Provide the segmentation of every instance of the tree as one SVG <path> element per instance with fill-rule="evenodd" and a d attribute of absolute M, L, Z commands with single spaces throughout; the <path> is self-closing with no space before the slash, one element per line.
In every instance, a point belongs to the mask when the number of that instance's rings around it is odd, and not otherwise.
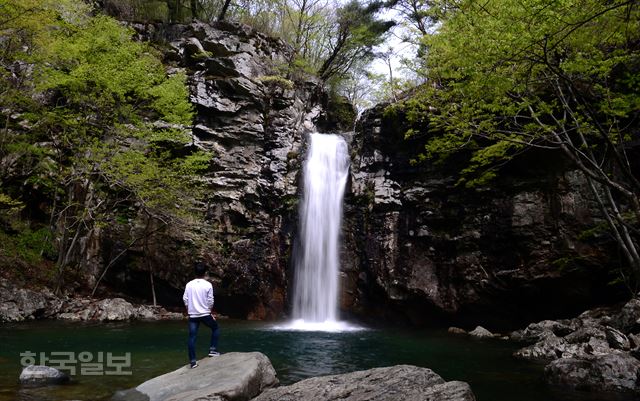
<path fill-rule="evenodd" d="M 224 20 L 225 17 L 231 2 L 231 0 L 224 0 L 221 10 L 218 16 L 217 20 L 220 21 Z"/>
<path fill-rule="evenodd" d="M 9 39 L 3 43 L 22 42 L 11 54 L 4 53 L 3 66 L 23 65 L 29 68 L 10 69 L 12 79 L 3 76 L 2 88 L 13 97 L 3 96 L 0 102 L 5 126 L 0 158 L 13 161 L 2 172 L 2 186 L 21 198 L 26 208 L 35 204 L 46 204 L 51 230 L 55 235 L 57 288 L 61 289 L 67 267 L 78 267 L 86 243 L 81 238 L 90 238 L 105 226 L 138 219 L 155 229 L 144 230 L 143 237 L 151 235 L 170 225 L 185 224 L 199 193 L 192 177 L 207 166 L 210 155 L 202 152 L 183 152 L 189 141 L 192 112 L 183 74 L 168 76 L 156 53 L 149 45 L 132 41 L 133 31 L 107 16 L 92 16 L 81 1 L 39 3 L 37 7 L 24 9 L 22 0 L 5 0 L 4 6 L 17 11 L 10 27 L 5 25 L 2 34 Z"/>
<path fill-rule="evenodd" d="M 431 0 L 390 0 L 386 6 L 395 10 L 400 14 L 408 26 L 410 26 L 418 32 L 420 36 L 427 35 L 431 26 L 435 24 L 435 20 L 431 8 L 434 2 Z"/>
<path fill-rule="evenodd" d="M 637 286 L 640 281 L 639 230 L 640 214 L 638 166 L 629 153 L 638 151 L 634 141 L 640 139 L 637 125 L 640 109 L 640 16 L 637 1 L 619 0 L 603 2 L 597 0 L 553 2 L 542 0 L 497 0 L 479 3 L 471 0 L 438 2 L 437 7 L 442 13 L 442 24 L 437 33 L 424 38 L 428 49 L 426 73 L 431 83 L 422 87 L 421 94 L 404 104 L 411 110 L 414 121 L 429 121 L 430 127 L 443 133 L 428 141 L 424 157 L 444 158 L 462 148 L 472 151 L 469 167 L 462 171 L 461 183 L 472 185 L 486 182 L 497 174 L 500 165 L 513 156 L 532 147 L 559 150 L 583 173 L 600 207 L 611 234 L 630 268 L 627 281 Z"/>
<path fill-rule="evenodd" d="M 326 56 L 318 71 L 319 76 L 324 82 L 333 77 L 344 75 L 355 63 L 373 59 L 373 47 L 382 43 L 385 34 L 395 23 L 391 21 L 384 21 L 376 19 L 375 14 L 382 9 L 384 3 L 375 1 L 363 6 L 358 0 L 351 0 L 336 11 L 336 18 L 334 31 L 330 35 Z"/>
<path fill-rule="evenodd" d="M 327 21 L 330 17 L 327 1 L 319 0 L 293 0 L 285 3 L 284 9 L 286 17 L 283 23 L 283 28 L 281 31 L 286 40 L 293 46 L 293 52 L 291 56 L 291 63 L 306 61 L 310 65 L 316 64 L 317 60 L 317 53 L 313 51 L 314 47 L 319 45 L 323 40 L 328 31 Z"/>

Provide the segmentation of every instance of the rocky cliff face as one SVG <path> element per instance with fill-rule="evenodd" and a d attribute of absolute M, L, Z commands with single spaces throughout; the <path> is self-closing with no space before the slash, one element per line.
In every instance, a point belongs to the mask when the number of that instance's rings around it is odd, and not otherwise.
<path fill-rule="evenodd" d="M 507 319 L 512 325 L 569 314 L 613 297 L 606 284 L 613 279 L 605 268 L 616 256 L 602 234 L 579 240 L 600 222 L 584 178 L 554 154 L 526 154 L 504 167 L 499 179 L 486 188 L 466 189 L 455 186 L 460 161 L 438 166 L 428 163 L 414 166 L 409 162 L 420 150 L 419 140 L 404 141 L 403 117 L 383 118 L 383 105 L 367 111 L 350 137 L 352 159 L 350 187 L 347 191 L 342 264 L 342 311 L 370 318 L 407 320 L 421 324 L 447 319 L 498 326 Z M 99 290 L 108 295 L 118 293 L 149 302 L 154 288 L 159 304 L 178 306 L 194 259 L 203 259 L 210 265 L 220 312 L 233 317 L 260 319 L 281 317 L 287 310 L 292 242 L 296 229 L 299 175 L 306 147 L 306 132 L 349 129 L 350 106 L 333 102 L 314 79 L 287 80 L 280 74 L 288 59 L 288 46 L 242 25 L 193 23 L 188 25 L 134 24 L 141 38 L 163 43 L 165 59 L 171 70 L 187 72 L 191 100 L 197 111 L 189 147 L 210 150 L 214 156 L 208 173 L 202 177 L 208 195 L 194 233 L 175 226 L 146 241 L 131 241 L 142 228 L 133 223 L 96 229 L 83 241 L 80 270 L 89 273 L 82 279 L 92 286 L 106 267 L 110 266 Z"/>
<path fill-rule="evenodd" d="M 105 279 L 108 288 L 150 299 L 152 277 L 159 302 L 179 305 L 185 281 L 191 276 L 191 262 L 199 256 L 210 264 L 220 311 L 231 316 L 260 319 L 281 316 L 286 306 L 289 255 L 297 211 L 297 178 L 305 147 L 306 133 L 317 129 L 336 127 L 341 124 L 327 112 L 329 98 L 317 81 L 310 78 L 291 81 L 282 77 L 280 73 L 288 63 L 288 48 L 283 42 L 263 35 L 246 26 L 223 22 L 215 25 L 196 23 L 185 25 L 134 25 L 142 38 L 166 42 L 165 59 L 174 68 L 187 71 L 191 100 L 197 111 L 191 146 L 211 151 L 214 155 L 210 170 L 203 178 L 208 194 L 199 236 L 206 243 L 196 246 L 194 236 L 177 229 L 145 246 L 147 251 L 135 246 L 111 268 Z M 106 230 L 97 246 L 100 266 L 114 258 L 127 242 L 128 232 Z"/>
<path fill-rule="evenodd" d="M 402 116 L 385 118 L 383 114 L 384 106 L 379 106 L 365 113 L 358 125 L 351 145 L 352 159 L 351 193 L 347 202 L 343 267 L 343 308 L 377 318 L 407 320 L 422 324 L 437 321 L 442 318 L 456 320 L 460 323 L 483 322 L 491 327 L 539 318 L 569 314 L 614 296 L 606 284 L 614 278 L 608 275 L 606 267 L 615 258 L 607 247 L 604 235 L 583 239 L 585 233 L 601 222 L 582 174 L 563 164 L 561 156 L 552 153 L 523 155 L 503 168 L 500 177 L 488 186 L 472 189 L 456 187 L 455 172 L 460 169 L 460 162 L 455 160 L 449 165 L 434 165 L 430 162 L 414 166 L 409 162 L 422 149 L 419 140 L 403 140 Z"/>

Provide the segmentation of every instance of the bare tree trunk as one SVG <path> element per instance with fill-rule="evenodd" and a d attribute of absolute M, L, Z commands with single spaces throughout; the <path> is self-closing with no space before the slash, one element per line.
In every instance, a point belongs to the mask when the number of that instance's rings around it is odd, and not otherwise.
<path fill-rule="evenodd" d="M 135 238 L 117 255 L 111 260 L 103 270 L 103 271 L 98 279 L 95 284 L 90 297 L 93 297 L 99 285 L 112 265 L 139 241 L 146 238 L 148 236 L 152 235 L 157 232 L 164 228 L 166 224 L 153 230 L 148 231 L 149 226 L 151 217 L 147 216 L 147 223 L 143 232 L 141 236 Z"/>
<path fill-rule="evenodd" d="M 197 11 L 198 5 L 198 0 L 190 0 L 190 8 L 192 19 L 193 20 L 197 19 L 198 17 L 198 9 Z"/>
<path fill-rule="evenodd" d="M 228 10 L 228 8 L 231 2 L 231 0 L 225 0 L 225 1 L 221 10 L 218 16 L 217 20 L 219 21 L 223 21 L 225 17 Z"/>
<path fill-rule="evenodd" d="M 140 237 L 136 238 L 132 241 L 117 255 L 112 259 L 111 260 L 103 270 L 103 271 L 98 279 L 95 284 L 90 296 L 93 297 L 100 283 L 105 276 L 111 266 L 123 255 L 139 240 L 141 239 Z"/>
<path fill-rule="evenodd" d="M 150 277 L 150 282 L 152 294 L 153 305 L 154 307 L 157 306 L 156 293 L 155 289 L 154 280 L 153 270 L 151 267 L 149 271 Z"/>
<path fill-rule="evenodd" d="M 389 71 L 390 97 L 394 102 L 398 102 L 397 101 L 394 85 L 393 70 L 391 60 L 392 52 L 391 54 L 391 50 L 386 56 L 385 60 L 387 64 Z"/>
<path fill-rule="evenodd" d="M 640 258 L 638 254 L 636 243 L 632 238 L 625 225 L 618 222 L 619 210 L 614 200 L 608 187 L 603 186 L 603 190 L 607 196 L 610 207 L 606 205 L 596 187 L 594 182 L 591 178 L 587 177 L 588 182 L 591 190 L 599 204 L 602 213 L 606 220 L 611 232 L 624 256 L 631 267 L 631 273 L 632 277 L 630 281 L 623 273 L 624 280 L 627 286 L 632 293 L 636 292 L 638 288 L 640 276 Z M 611 216 L 610 211 L 613 211 L 615 219 Z"/>
<path fill-rule="evenodd" d="M 80 235 L 81 229 L 78 227 L 72 240 L 64 255 L 61 260 L 59 259 L 58 270 L 58 274 L 56 286 L 54 293 L 60 295 L 61 291 L 63 285 L 64 269 L 68 264 L 72 253 L 76 245 Z"/>

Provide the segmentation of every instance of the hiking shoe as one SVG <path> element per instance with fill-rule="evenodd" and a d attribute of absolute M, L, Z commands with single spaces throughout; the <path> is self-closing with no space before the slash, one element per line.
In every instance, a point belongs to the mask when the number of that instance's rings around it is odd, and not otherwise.
<path fill-rule="evenodd" d="M 220 353 L 214 350 L 215 351 L 209 351 L 208 356 L 210 357 L 219 356 L 220 354 Z"/>
<path fill-rule="evenodd" d="M 193 362 L 190 364 L 190 368 L 193 369 L 197 367 L 198 367 L 198 366 L 197 362 Z"/>

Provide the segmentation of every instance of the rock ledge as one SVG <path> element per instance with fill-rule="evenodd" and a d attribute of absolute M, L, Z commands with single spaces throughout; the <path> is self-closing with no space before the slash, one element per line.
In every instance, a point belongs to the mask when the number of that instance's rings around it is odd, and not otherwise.
<path fill-rule="evenodd" d="M 378 368 L 339 375 L 333 375 L 306 379 L 292 385 L 267 390 L 253 401 L 295 401 L 299 400 L 312 401 L 359 401 L 366 400 L 389 401 L 416 400 L 445 401 L 476 401 L 475 397 L 467 383 L 458 381 L 447 382 L 430 369 L 407 365 L 399 365 L 388 367 Z"/>
<path fill-rule="evenodd" d="M 205 400 L 246 401 L 259 394 L 266 388 L 276 385 L 278 381 L 270 361 L 264 354 L 257 352 L 245 353 L 231 352 L 217 357 L 207 358 L 200 361 L 198 368 L 192 369 L 186 366 L 149 380 L 132 389 L 116 393 L 111 401 L 186 401 Z"/>

